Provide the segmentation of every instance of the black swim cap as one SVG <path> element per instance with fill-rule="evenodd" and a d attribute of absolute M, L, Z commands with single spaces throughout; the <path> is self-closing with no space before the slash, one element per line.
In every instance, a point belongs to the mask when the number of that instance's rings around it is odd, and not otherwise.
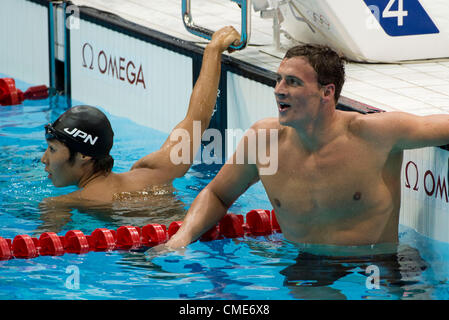
<path fill-rule="evenodd" d="M 97 158 L 102 158 L 108 155 L 113 143 L 113 138 L 114 134 L 110 123 L 105 114 L 95 107 L 82 105 L 73 107 L 62 114 L 53 124 L 45 125 L 46 133 L 46 139 L 54 139 L 59 140 L 64 143 L 70 148 L 85 155 Z"/>

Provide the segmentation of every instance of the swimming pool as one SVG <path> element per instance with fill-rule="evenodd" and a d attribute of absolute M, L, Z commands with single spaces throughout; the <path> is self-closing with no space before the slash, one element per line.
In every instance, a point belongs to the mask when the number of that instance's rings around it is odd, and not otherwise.
<path fill-rule="evenodd" d="M 449 299 L 449 244 L 432 240 L 400 225 L 400 243 L 394 255 L 356 256 L 362 248 L 347 248 L 346 257 L 337 254 L 336 246 L 300 246 L 286 241 L 281 234 L 193 243 L 182 253 L 169 253 L 157 256 L 141 251 L 90 252 L 86 254 L 66 254 L 62 256 L 42 256 L 32 259 L 13 259 L 0 262 L 0 300 L 25 299 L 165 299 L 270 300 L 321 299 Z M 174 181 L 175 197 L 162 197 L 163 201 L 145 201 L 129 199 L 104 210 L 90 211 L 75 209 L 65 213 L 47 215 L 39 206 L 41 199 L 74 191 L 76 187 L 54 188 L 43 169 L 40 159 L 46 147 L 43 130 L 44 124 L 55 120 L 65 108 L 64 96 L 40 101 L 25 101 L 23 105 L 0 108 L 0 237 L 11 238 L 19 234 L 39 235 L 45 231 L 53 231 L 63 236 L 68 230 L 78 229 L 87 234 L 100 227 L 115 229 L 123 225 L 143 226 L 148 223 L 162 223 L 167 225 L 172 221 L 181 220 L 187 208 L 201 189 L 213 178 L 220 167 L 201 165 L 193 166 L 186 176 Z M 108 114 L 115 132 L 115 142 L 111 153 L 115 160 L 114 172 L 127 171 L 135 161 L 149 152 L 158 148 L 166 138 L 165 134 Z M 233 205 L 230 211 L 241 215 L 255 208 L 272 209 L 262 186 L 259 182 L 252 187 Z M 371 285 L 369 265 L 379 269 L 379 288 Z M 17 81 L 17 88 L 26 89 L 28 84 Z"/>

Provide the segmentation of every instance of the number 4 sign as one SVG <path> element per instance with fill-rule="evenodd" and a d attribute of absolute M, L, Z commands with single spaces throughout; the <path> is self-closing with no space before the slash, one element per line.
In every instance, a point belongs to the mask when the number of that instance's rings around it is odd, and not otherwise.
<path fill-rule="evenodd" d="M 391 36 L 403 36 L 439 33 L 439 30 L 434 23 L 431 18 L 422 6 L 418 0 L 363 0 L 373 13 L 378 20 L 380 24 L 386 33 Z M 378 14 L 374 14 L 376 12 L 378 13 L 382 12 L 382 15 Z M 377 9 L 373 12 L 373 7 Z"/>
<path fill-rule="evenodd" d="M 396 17 L 398 18 L 397 22 L 398 26 L 403 26 L 403 21 L 405 16 L 408 16 L 408 11 L 404 11 L 403 6 L 403 0 L 398 0 L 398 10 L 396 11 L 392 10 L 392 7 L 396 0 L 390 0 L 384 10 L 382 14 L 382 18 L 392 18 Z"/>

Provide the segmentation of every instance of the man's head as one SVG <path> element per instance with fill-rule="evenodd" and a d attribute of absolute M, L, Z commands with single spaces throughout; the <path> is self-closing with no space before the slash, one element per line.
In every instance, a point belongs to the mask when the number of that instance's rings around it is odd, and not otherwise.
<path fill-rule="evenodd" d="M 343 84 L 345 79 L 344 60 L 334 51 L 328 47 L 319 45 L 300 45 L 292 48 L 288 50 L 278 69 L 278 74 L 277 83 L 275 89 L 275 95 L 278 103 L 280 122 L 286 124 L 291 123 L 308 116 L 314 118 L 319 115 L 320 107 L 327 106 L 334 107 L 339 99 Z"/>
<path fill-rule="evenodd" d="M 309 64 L 310 64 L 317 74 L 317 81 L 320 86 L 325 86 L 331 84 L 335 86 L 334 100 L 337 104 L 345 79 L 345 65 L 344 67 L 345 60 L 341 57 L 333 50 L 330 47 L 321 45 L 305 44 L 307 45 L 302 45 L 291 48 L 285 54 L 284 59 L 288 59 L 294 57 L 304 57 Z"/>
<path fill-rule="evenodd" d="M 80 178 L 87 173 L 105 172 L 106 173 L 111 171 L 113 164 L 113 159 L 109 154 L 113 144 L 113 131 L 109 121 L 105 115 L 98 109 L 90 106 L 76 106 L 63 113 L 53 124 L 49 124 L 45 126 L 45 134 L 48 145 L 48 147 L 41 160 L 46 165 L 46 169 L 55 186 L 65 186 L 73 184 L 77 184 Z"/>

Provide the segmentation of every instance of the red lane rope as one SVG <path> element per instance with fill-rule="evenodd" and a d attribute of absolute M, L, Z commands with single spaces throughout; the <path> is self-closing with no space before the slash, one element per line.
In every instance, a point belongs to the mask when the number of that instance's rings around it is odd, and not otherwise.
<path fill-rule="evenodd" d="M 15 84 L 15 80 L 12 78 L 0 78 L 0 105 L 6 106 L 15 105 L 21 104 L 24 100 L 34 100 L 45 99 L 49 96 L 49 92 L 48 87 L 44 85 L 34 86 L 29 88 L 24 92 L 16 88 Z"/>
<path fill-rule="evenodd" d="M 130 226 L 122 226 L 115 230 L 104 228 L 97 228 L 89 236 L 78 230 L 70 230 L 62 237 L 53 232 L 44 232 L 38 239 L 25 234 L 15 236 L 13 240 L 0 237 L 0 260 L 8 260 L 14 258 L 34 258 L 40 256 L 59 256 L 67 253 L 82 254 L 95 251 L 129 250 L 144 247 L 150 247 L 167 242 L 179 229 L 182 223 L 181 221 L 174 221 L 168 227 L 160 224 L 149 224 L 142 227 Z M 250 211 L 246 214 L 246 223 L 243 215 L 228 213 L 213 227 L 200 237 L 199 241 L 210 241 L 225 238 L 231 238 L 242 237 L 246 235 L 259 236 L 281 232 L 274 210 L 255 209 Z"/>

